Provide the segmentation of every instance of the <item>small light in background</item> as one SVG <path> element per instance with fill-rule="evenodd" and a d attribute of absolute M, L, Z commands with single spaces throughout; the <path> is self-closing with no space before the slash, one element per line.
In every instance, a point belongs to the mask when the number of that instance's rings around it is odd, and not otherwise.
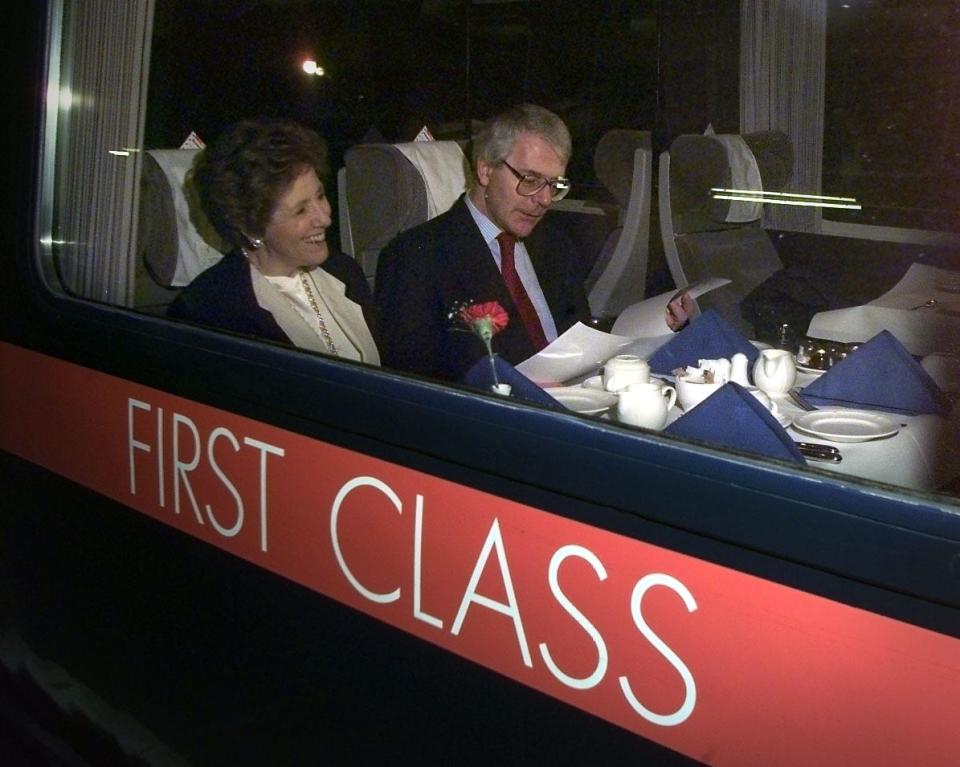
<path fill-rule="evenodd" d="M 318 76 L 323 76 L 325 73 L 323 67 L 318 66 L 317 61 L 308 59 L 303 62 L 302 67 L 303 71 L 308 74 Z"/>

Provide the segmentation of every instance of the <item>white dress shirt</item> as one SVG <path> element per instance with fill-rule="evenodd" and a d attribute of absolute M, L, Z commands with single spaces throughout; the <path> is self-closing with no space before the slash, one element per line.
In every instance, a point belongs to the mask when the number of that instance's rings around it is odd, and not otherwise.
<path fill-rule="evenodd" d="M 517 240 L 515 251 L 515 264 L 518 275 L 539 317 L 547 343 L 553 342 L 558 336 L 556 326 L 535 272 L 528 253 L 522 240 Z M 497 236 L 503 231 L 479 210 L 466 194 L 464 199 L 470 213 L 477 225 L 489 249 L 498 269 L 501 270 L 501 259 L 500 246 Z"/>

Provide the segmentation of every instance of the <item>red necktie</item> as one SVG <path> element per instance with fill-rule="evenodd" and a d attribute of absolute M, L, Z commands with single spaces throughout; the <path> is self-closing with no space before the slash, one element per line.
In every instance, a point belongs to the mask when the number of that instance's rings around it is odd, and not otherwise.
<path fill-rule="evenodd" d="M 536 353 L 547 345 L 546 339 L 540 319 L 518 275 L 515 264 L 515 248 L 516 238 L 506 232 L 501 232 L 496 239 L 500 242 L 501 258 L 501 273 L 507 288 L 517 308 L 524 326 Z"/>

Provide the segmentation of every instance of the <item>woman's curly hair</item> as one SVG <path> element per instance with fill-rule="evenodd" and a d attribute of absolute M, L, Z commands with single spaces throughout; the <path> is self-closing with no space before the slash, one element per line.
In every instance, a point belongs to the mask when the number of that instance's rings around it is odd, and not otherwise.
<path fill-rule="evenodd" d="M 233 248 L 249 247 L 251 238 L 263 235 L 279 197 L 303 172 L 312 168 L 322 180 L 328 174 L 326 142 L 315 131 L 294 121 L 272 118 L 259 118 L 238 122 L 230 127 L 200 153 L 191 173 L 190 181 L 194 186 L 204 211 L 220 236 Z"/>

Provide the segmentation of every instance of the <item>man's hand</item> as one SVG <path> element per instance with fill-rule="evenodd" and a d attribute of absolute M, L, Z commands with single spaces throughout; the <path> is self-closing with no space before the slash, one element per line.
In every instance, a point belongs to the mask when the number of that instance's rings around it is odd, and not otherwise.
<path fill-rule="evenodd" d="M 688 291 L 685 290 L 678 296 L 669 302 L 666 309 L 666 321 L 671 330 L 676 332 L 682 329 L 689 321 L 694 312 L 693 300 Z"/>

